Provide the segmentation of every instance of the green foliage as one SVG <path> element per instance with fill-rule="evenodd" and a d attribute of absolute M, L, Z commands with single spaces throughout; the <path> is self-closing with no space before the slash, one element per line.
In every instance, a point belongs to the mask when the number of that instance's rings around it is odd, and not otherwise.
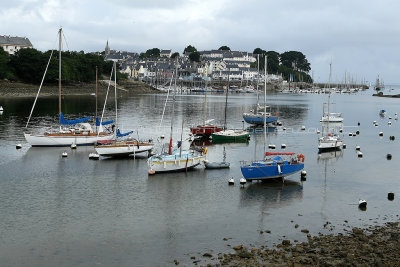
<path fill-rule="evenodd" d="M 7 72 L 9 71 L 8 62 L 8 53 L 4 51 L 4 50 L 1 46 L 0 49 L 0 79 L 8 78 L 7 77 Z"/>
<path fill-rule="evenodd" d="M 179 56 L 179 54 L 180 53 L 176 52 L 172 54 L 171 57 L 172 58 L 180 57 Z"/>
<path fill-rule="evenodd" d="M 192 61 L 196 62 L 200 62 L 200 53 L 196 51 L 194 52 L 193 52 L 189 55 L 189 59 Z"/>
<path fill-rule="evenodd" d="M 90 82 L 95 80 L 95 70 L 97 65 L 98 69 L 99 75 L 103 74 L 110 75 L 112 64 L 112 62 L 105 62 L 102 56 L 94 54 L 95 53 L 73 52 L 68 51 L 61 54 L 62 60 L 62 80 L 66 82 Z M 40 83 L 47 65 L 51 52 L 49 51 L 43 53 L 35 49 L 28 48 L 20 50 L 10 57 L 9 68 L 13 70 L 11 74 L 17 79 L 23 82 L 32 83 Z M 54 50 L 45 79 L 46 82 L 57 82 L 58 80 L 59 67 L 58 52 Z"/>
<path fill-rule="evenodd" d="M 184 49 L 183 53 L 184 55 L 187 51 L 188 53 L 197 52 L 197 50 L 194 46 L 190 45 L 189 45 Z"/>
<path fill-rule="evenodd" d="M 296 51 L 289 51 L 281 54 L 281 61 L 282 65 L 286 66 L 286 67 L 301 71 L 308 72 L 311 70 L 310 65 L 307 60 L 305 56 L 305 55 L 300 52 Z"/>
<path fill-rule="evenodd" d="M 140 58 L 155 58 L 160 57 L 160 49 L 156 48 L 152 48 L 154 49 L 148 49 L 145 53 L 141 53 L 140 56 Z"/>
<path fill-rule="evenodd" d="M 259 55 L 260 70 L 264 70 L 265 59 L 265 55 L 267 55 L 267 69 L 268 73 L 281 73 L 287 81 L 292 73 L 295 81 L 312 82 L 311 77 L 306 73 L 311 70 L 310 65 L 305 56 L 305 55 L 300 52 L 296 51 L 291 51 L 280 54 L 274 51 L 266 51 L 260 48 L 256 48 L 253 52 L 254 56 Z M 251 67 L 257 67 L 257 62 L 251 63 Z"/>
<path fill-rule="evenodd" d="M 227 46 L 222 46 L 217 50 L 230 51 L 232 50 Z"/>

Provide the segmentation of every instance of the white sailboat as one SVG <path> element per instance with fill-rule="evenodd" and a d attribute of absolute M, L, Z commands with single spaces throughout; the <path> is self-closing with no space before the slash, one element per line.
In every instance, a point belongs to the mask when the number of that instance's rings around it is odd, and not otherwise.
<path fill-rule="evenodd" d="M 322 126 L 323 128 L 322 135 L 318 140 L 318 147 L 319 151 L 333 150 L 338 149 L 343 145 L 343 140 L 338 134 L 334 132 L 330 132 L 329 122 L 330 123 L 331 122 L 329 119 L 326 121 L 327 125 L 326 124 L 327 131 L 325 135 L 324 130 L 324 125 Z M 328 95 L 328 109 L 327 114 L 330 114 L 330 92 Z M 329 86 L 330 88 L 331 76 L 331 63 L 330 64 Z M 334 122 L 338 123 L 337 122 L 341 123 L 343 120 L 341 121 L 334 121 Z"/>
<path fill-rule="evenodd" d="M 149 174 L 153 174 L 165 172 L 180 171 L 186 171 L 195 167 L 203 163 L 205 159 L 205 155 L 207 150 L 200 152 L 193 150 L 182 150 L 182 141 L 179 149 L 172 151 L 172 138 L 175 107 L 175 97 L 177 88 L 176 85 L 178 62 L 176 62 L 175 79 L 172 110 L 171 126 L 169 147 L 168 152 L 164 152 L 157 154 L 153 156 L 148 159 Z"/>
<path fill-rule="evenodd" d="M 115 61 L 113 65 L 114 77 L 115 105 L 115 125 L 117 130 L 113 133 L 115 134 L 113 140 L 102 141 L 98 141 L 95 146 L 95 149 L 98 154 L 105 157 L 117 157 L 124 156 L 135 155 L 139 153 L 151 151 L 153 148 L 153 144 L 150 142 L 145 142 L 129 138 L 125 140 L 119 138 L 121 138 L 129 135 L 134 132 L 132 131 L 125 133 L 120 133 L 118 126 L 117 100 L 116 74 L 116 65 Z M 108 95 L 108 90 L 107 92 L 106 99 L 104 104 L 102 117 L 100 118 L 102 123 L 106 103 Z M 110 79 L 109 86 L 111 82 L 111 76 Z"/>
<path fill-rule="evenodd" d="M 40 134 L 24 132 L 24 135 L 27 142 L 32 146 L 71 146 L 72 144 L 79 145 L 92 145 L 99 140 L 109 140 L 113 138 L 113 134 L 111 131 L 107 131 L 96 133 L 87 121 L 91 118 L 90 117 L 73 120 L 65 120 L 61 107 L 61 65 L 62 30 L 60 27 L 59 32 L 59 103 L 59 122 L 60 124 L 59 129 L 48 131 Z M 36 97 L 33 105 L 25 128 L 27 128 L 35 106 L 38 97 L 53 53 L 53 51 L 50 57 Z M 67 127 L 64 125 L 74 125 L 74 127 Z"/>

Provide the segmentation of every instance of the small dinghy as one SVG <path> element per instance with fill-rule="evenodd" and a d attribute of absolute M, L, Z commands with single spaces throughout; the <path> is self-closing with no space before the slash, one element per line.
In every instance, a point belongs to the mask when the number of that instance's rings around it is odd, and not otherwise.
<path fill-rule="evenodd" d="M 228 168 L 230 167 L 230 163 L 228 162 L 222 161 L 224 162 L 214 162 L 204 161 L 205 167 L 205 168 L 210 169 L 215 169 Z"/>

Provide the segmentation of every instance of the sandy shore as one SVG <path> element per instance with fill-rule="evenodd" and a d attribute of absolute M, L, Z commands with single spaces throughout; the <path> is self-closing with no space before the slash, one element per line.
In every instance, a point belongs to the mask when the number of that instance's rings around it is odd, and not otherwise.
<path fill-rule="evenodd" d="M 0 81 L 0 97 L 28 97 L 35 96 L 39 88 L 39 84 L 29 84 L 17 82 L 4 81 Z M 63 94 L 66 95 L 89 95 L 96 92 L 96 83 L 74 83 L 72 84 L 66 84 L 62 86 Z M 118 84 L 118 88 L 131 92 L 140 94 L 153 93 L 160 93 L 158 91 L 141 82 L 133 81 L 124 81 Z M 47 96 L 58 95 L 58 84 L 44 84 L 39 95 L 43 96 Z M 108 82 L 98 82 L 98 88 L 99 94 L 105 94 L 108 86 Z"/>
<path fill-rule="evenodd" d="M 351 232 L 347 234 L 311 236 L 305 228 L 301 231 L 307 235 L 308 241 L 303 243 L 293 243 L 289 240 L 284 240 L 274 248 L 263 247 L 250 249 L 240 245 L 233 247 L 235 253 L 213 255 L 205 253 L 202 257 L 207 257 L 217 259 L 218 263 L 214 264 L 208 264 L 208 266 L 317 266 L 399 266 L 400 254 L 400 233 L 399 222 L 392 222 L 382 226 L 370 227 L 366 229 L 352 228 Z"/>

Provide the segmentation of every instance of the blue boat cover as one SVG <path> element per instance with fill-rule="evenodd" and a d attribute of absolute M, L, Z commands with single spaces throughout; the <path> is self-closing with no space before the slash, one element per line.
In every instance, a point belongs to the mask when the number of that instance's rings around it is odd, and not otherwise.
<path fill-rule="evenodd" d="M 121 134 L 119 128 L 117 131 L 117 137 L 121 137 L 126 136 L 133 133 L 133 131 L 132 131 L 125 133 Z"/>
<path fill-rule="evenodd" d="M 110 124 L 114 122 L 114 120 L 110 120 L 108 121 L 104 121 L 103 120 L 102 125 L 106 125 Z M 97 117 L 96 120 L 96 126 L 100 126 L 100 121 Z"/>
<path fill-rule="evenodd" d="M 282 161 L 282 158 L 279 156 L 275 157 L 274 156 L 273 160 L 278 161 Z"/>
<path fill-rule="evenodd" d="M 61 111 L 59 118 L 59 120 L 60 124 L 65 125 L 71 125 L 79 123 L 85 122 L 91 119 L 89 118 L 91 117 L 88 117 L 80 119 L 70 120 L 65 120 L 65 119 L 62 112 Z"/>

